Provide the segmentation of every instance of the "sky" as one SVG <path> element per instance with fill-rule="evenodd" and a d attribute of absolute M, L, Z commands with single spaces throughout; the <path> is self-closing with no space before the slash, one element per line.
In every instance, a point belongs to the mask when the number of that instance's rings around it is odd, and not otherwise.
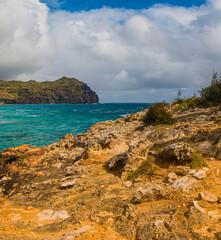
<path fill-rule="evenodd" d="M 164 1 L 142 0 L 57 0 L 0 0 L 0 80 L 21 80 L 26 81 L 33 79 L 40 81 L 53 81 L 63 76 L 74 77 L 86 83 L 97 92 L 101 102 L 142 102 L 173 101 L 180 89 L 183 97 L 190 97 L 202 87 L 207 86 L 211 81 L 213 71 L 221 73 L 221 0 L 195 0 L 191 1 L 173 0 Z"/>

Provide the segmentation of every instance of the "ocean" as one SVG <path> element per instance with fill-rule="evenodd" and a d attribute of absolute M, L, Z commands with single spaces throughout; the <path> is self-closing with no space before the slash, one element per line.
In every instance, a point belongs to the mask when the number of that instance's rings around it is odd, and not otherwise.
<path fill-rule="evenodd" d="M 47 145 L 59 141 L 61 137 L 69 133 L 75 135 L 79 133 L 84 133 L 88 130 L 90 126 L 98 122 L 109 120 L 115 120 L 131 113 L 137 112 L 147 108 L 151 104 L 143 103 L 107 103 L 105 104 L 38 104 L 34 105 L 30 104 L 20 105 L 0 105 L 0 153 L 5 148 L 17 146 L 24 144 L 30 144 L 38 146 Z"/>

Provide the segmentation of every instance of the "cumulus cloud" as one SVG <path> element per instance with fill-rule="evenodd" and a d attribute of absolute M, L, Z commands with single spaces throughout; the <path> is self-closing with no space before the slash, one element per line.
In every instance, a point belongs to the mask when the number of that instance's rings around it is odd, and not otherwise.
<path fill-rule="evenodd" d="M 176 95 L 177 91 L 180 87 L 185 95 L 193 94 L 194 89 L 198 89 L 209 82 L 213 70 L 221 72 L 221 0 L 210 0 L 200 7 L 193 7 L 189 8 L 168 6 L 160 4 L 141 11 L 120 9 L 104 8 L 95 10 L 70 13 L 65 11 L 55 11 L 48 14 L 47 8 L 36 0 L 21 0 L 23 6 L 30 10 L 26 13 L 27 18 L 22 17 L 25 10 L 19 10 L 19 22 L 14 22 L 9 19 L 6 25 L 14 27 L 9 32 L 0 25 L 1 36 L 0 47 L 5 41 L 7 48 L 0 48 L 1 55 L 4 49 L 8 50 L 11 61 L 1 60 L 0 69 L 8 68 L 16 75 L 25 79 L 32 78 L 39 80 L 53 80 L 65 75 L 76 77 L 85 82 L 99 93 L 101 101 L 145 101 L 172 100 Z M 21 31 L 26 34 L 22 34 L 23 43 L 14 39 L 15 33 Z M 31 9 L 35 9 L 34 19 L 28 23 L 27 19 L 32 15 Z M 8 5 L 12 0 L 2 0 L 0 4 Z M 56 49 L 53 59 L 47 62 L 52 53 L 52 49 Z M 27 62 L 21 57 L 30 52 Z M 15 51 L 16 48 L 12 48 L 13 44 L 20 47 L 20 52 Z M 42 28 L 37 27 L 40 21 Z M 11 4 L 7 9 L 13 8 Z M 20 59 L 19 64 L 15 60 Z M 48 31 L 47 22 L 50 27 Z"/>
<path fill-rule="evenodd" d="M 37 0 L 22 0 L 18 1 L 10 0 L 1 0 L 0 3 L 0 73 L 0 79 L 4 79 L 17 78 L 19 74 L 32 73 L 46 65 L 52 53 L 48 32 L 49 28 L 47 24 L 48 12 L 48 8 Z"/>

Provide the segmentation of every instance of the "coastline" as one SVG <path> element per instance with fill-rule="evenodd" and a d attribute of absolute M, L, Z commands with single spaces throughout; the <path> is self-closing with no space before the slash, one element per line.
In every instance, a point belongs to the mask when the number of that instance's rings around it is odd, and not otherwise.
<path fill-rule="evenodd" d="M 18 146 L 22 144 L 32 144 L 38 146 L 47 145 L 59 141 L 60 137 L 65 135 L 67 133 L 71 133 L 75 135 L 79 133 L 84 133 L 88 130 L 90 126 L 100 121 L 113 120 L 129 114 L 129 113 L 138 111 L 146 108 L 150 105 L 147 103 L 106 103 L 102 104 L 36 104 L 32 105 L 28 104 L 24 105 L 5 105 L 0 108 L 1 138 L 0 147 L 0 152 L 4 148 Z"/>
<path fill-rule="evenodd" d="M 219 107 L 203 109 L 192 109 L 180 113 L 175 109 L 171 109 L 177 122 L 171 125 L 143 126 L 142 118 L 147 110 L 112 121 L 99 122 L 91 126 L 85 134 L 79 134 L 75 136 L 68 134 L 61 138 L 59 142 L 37 148 L 29 145 L 24 145 L 5 150 L 0 154 L 1 160 L 1 210 L 0 219 L 2 223 L 0 233 L 4 240 L 10 235 L 15 239 L 28 239 L 30 232 L 34 232 L 33 239 L 67 239 L 75 236 L 79 239 L 110 239 L 117 240 L 136 239 L 141 240 L 148 239 L 164 239 L 175 238 L 181 235 L 186 239 L 198 239 L 208 237 L 216 239 L 220 231 L 221 209 L 220 211 L 221 195 L 220 189 L 221 177 L 219 172 L 221 168 L 221 130 L 220 126 L 221 112 Z M 207 166 L 199 166 L 192 168 L 183 162 L 190 156 L 197 153 L 201 155 Z M 175 160 L 181 163 L 175 164 Z M 29 223 L 29 227 L 23 223 Z"/>

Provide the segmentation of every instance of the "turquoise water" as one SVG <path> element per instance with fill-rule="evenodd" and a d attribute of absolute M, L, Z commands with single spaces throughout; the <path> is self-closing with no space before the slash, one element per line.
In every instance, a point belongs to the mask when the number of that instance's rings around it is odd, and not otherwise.
<path fill-rule="evenodd" d="M 68 133 L 72 133 L 74 135 L 86 132 L 90 126 L 100 121 L 113 120 L 127 115 L 131 113 L 140 111 L 148 107 L 150 104 L 129 103 L 123 104 L 117 103 L 119 104 L 87 104 L 83 105 L 77 104 L 48 104 L 26 105 L 0 105 L 0 152 L 4 148 L 12 147 L 24 144 L 32 144 L 38 146 L 47 145 L 59 141 L 60 137 Z"/>

